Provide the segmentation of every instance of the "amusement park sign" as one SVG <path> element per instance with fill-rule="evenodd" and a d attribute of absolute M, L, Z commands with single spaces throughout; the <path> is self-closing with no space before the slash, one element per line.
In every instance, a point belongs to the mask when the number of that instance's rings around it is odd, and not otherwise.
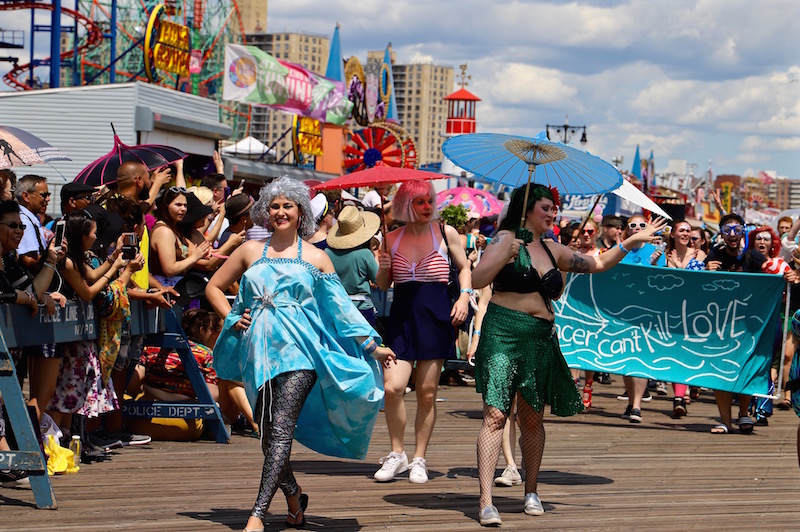
<path fill-rule="evenodd" d="M 350 116 L 354 105 L 347 99 L 344 84 L 310 72 L 301 66 L 277 59 L 256 47 L 227 44 L 225 48 L 225 73 L 223 99 L 258 105 L 269 106 L 324 122 L 343 125 Z"/>
<path fill-rule="evenodd" d="M 144 40 L 145 48 L 145 71 L 150 82 L 156 81 L 153 69 L 163 70 L 183 76 L 188 76 L 190 72 L 191 49 L 189 28 L 170 21 L 160 19 L 166 7 L 160 3 L 152 12 L 148 22 L 146 35 Z"/>

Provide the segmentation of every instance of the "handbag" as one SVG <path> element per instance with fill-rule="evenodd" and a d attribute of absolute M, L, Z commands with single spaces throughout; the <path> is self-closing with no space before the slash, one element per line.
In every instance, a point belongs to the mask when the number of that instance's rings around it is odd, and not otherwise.
<path fill-rule="evenodd" d="M 449 275 L 447 289 L 451 307 L 452 308 L 461 295 L 459 276 L 459 268 L 453 263 L 449 248 L 449 243 L 446 236 L 443 223 L 439 225 L 442 237 L 447 249 L 449 269 Z M 468 306 L 468 314 L 463 324 L 458 327 L 466 331 L 474 315 L 474 310 L 471 303 Z"/>

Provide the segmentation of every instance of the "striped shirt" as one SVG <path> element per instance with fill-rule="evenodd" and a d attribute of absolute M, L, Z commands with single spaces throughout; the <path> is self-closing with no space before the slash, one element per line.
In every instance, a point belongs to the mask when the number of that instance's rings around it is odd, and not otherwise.
<path fill-rule="evenodd" d="M 405 230 L 405 225 L 401 230 L 391 249 L 393 279 L 395 283 L 400 283 L 413 281 L 422 282 L 438 282 L 447 283 L 449 279 L 449 265 L 447 248 L 443 240 L 437 240 L 433 224 L 429 224 L 432 241 L 432 250 L 417 263 L 411 261 L 397 251 Z"/>

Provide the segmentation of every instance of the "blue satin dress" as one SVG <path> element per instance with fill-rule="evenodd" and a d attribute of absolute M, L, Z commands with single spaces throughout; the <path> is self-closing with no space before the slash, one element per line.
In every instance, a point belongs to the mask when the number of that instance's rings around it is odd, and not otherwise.
<path fill-rule="evenodd" d="M 302 409 L 294 435 L 297 441 L 316 452 L 342 458 L 364 459 L 384 394 L 381 364 L 362 351 L 357 337 L 372 337 L 380 344 L 381 338 L 354 306 L 336 274 L 324 274 L 307 262 L 302 261 L 302 240 L 298 244 L 298 255 L 295 259 L 267 257 L 268 239 L 261 258 L 250 266 L 241 279 L 239 291 L 214 349 L 214 368 L 220 379 L 243 382 L 251 406 L 255 407 L 258 390 L 273 377 L 289 371 L 312 370 L 317 373 L 317 380 Z M 243 333 L 233 328 L 247 308 L 251 308 L 251 326 Z M 267 384 L 264 401 L 269 401 L 272 391 Z"/>

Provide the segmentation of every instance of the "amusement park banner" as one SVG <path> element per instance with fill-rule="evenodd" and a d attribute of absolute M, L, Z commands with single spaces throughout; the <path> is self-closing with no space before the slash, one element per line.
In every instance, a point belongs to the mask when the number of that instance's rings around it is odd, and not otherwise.
<path fill-rule="evenodd" d="M 682 383 L 738 393 L 766 393 L 768 369 L 772 358 L 784 280 L 778 275 L 692 271 L 620 264 L 611 271 L 590 275 L 570 274 L 563 295 L 554 305 L 561 349 L 569 365 L 573 367 Z"/>
<path fill-rule="evenodd" d="M 258 105 L 269 106 L 324 122 L 342 125 L 347 121 L 352 112 L 353 104 L 348 100 L 344 84 L 310 72 L 301 66 L 277 59 L 256 47 L 227 44 L 225 50 L 225 76 L 223 94 L 223 99 Z"/>

